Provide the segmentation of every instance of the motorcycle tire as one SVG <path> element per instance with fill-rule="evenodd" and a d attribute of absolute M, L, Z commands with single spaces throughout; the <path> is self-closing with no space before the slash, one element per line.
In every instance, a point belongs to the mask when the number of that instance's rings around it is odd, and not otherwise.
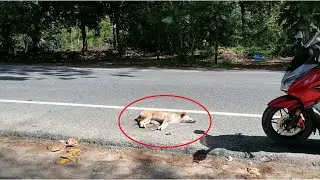
<path fill-rule="evenodd" d="M 279 134 L 273 129 L 271 120 L 276 112 L 283 108 L 268 107 L 264 112 L 263 114 L 262 121 L 262 126 L 265 133 L 272 141 L 278 144 L 291 144 L 302 143 L 306 141 L 312 133 L 313 131 L 313 123 L 312 119 L 308 117 L 307 113 L 303 113 L 305 120 L 305 129 L 301 131 L 297 134 L 292 136 L 284 136 Z"/>

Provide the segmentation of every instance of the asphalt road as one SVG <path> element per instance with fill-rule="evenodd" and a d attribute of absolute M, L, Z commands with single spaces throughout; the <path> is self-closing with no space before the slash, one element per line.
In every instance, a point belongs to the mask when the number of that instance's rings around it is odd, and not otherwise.
<path fill-rule="evenodd" d="M 211 153 L 220 153 L 220 149 L 243 156 L 251 153 L 258 157 L 261 152 L 273 153 L 278 152 L 284 154 L 293 152 L 297 154 L 316 154 L 315 150 L 305 149 L 294 150 L 290 149 L 280 149 L 269 142 L 262 130 L 260 117 L 270 100 L 283 94 L 279 89 L 283 72 L 255 71 L 194 71 L 122 68 L 116 69 L 72 68 L 58 67 L 0 66 L 0 132 L 16 132 L 28 134 L 51 136 L 59 135 L 76 137 L 104 142 L 114 145 L 127 145 L 132 146 L 132 141 L 119 131 L 117 119 L 122 108 L 131 102 L 145 96 L 157 94 L 173 94 L 188 97 L 202 104 L 212 113 L 213 123 L 207 137 L 185 147 L 196 149 L 209 149 Z M 148 99 L 132 105 L 133 109 L 126 110 L 123 114 L 121 120 L 121 126 L 127 135 L 138 141 L 152 145 L 168 146 L 177 145 L 189 142 L 201 136 L 201 132 L 208 130 L 209 120 L 208 116 L 200 106 L 185 100 L 169 97 Z M 158 108 L 184 110 L 193 110 L 192 116 L 198 121 L 194 124 L 182 124 L 169 125 L 165 131 L 152 131 L 153 126 L 146 129 L 137 128 L 133 120 L 138 114 L 141 108 Z M 133 145 L 140 146 L 134 142 Z"/>

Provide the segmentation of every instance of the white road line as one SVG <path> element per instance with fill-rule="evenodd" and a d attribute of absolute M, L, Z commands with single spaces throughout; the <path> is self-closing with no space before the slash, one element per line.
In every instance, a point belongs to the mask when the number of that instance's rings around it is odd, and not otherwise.
<path fill-rule="evenodd" d="M 263 84 L 274 85 L 281 85 L 281 83 L 265 83 Z"/>
<path fill-rule="evenodd" d="M 122 80 L 133 81 L 146 81 L 146 79 L 134 79 L 130 78 L 132 79 L 124 79 Z"/>
<path fill-rule="evenodd" d="M 87 104 L 69 103 L 53 102 L 33 101 L 13 100 L 0 99 L 0 102 L 5 103 L 9 103 L 28 104 L 38 104 L 47 105 L 64 106 L 83 107 L 97 108 L 114 109 L 122 109 L 126 106 L 121 106 L 101 105 Z M 129 107 L 126 109 L 131 110 L 157 110 L 161 111 L 178 112 L 184 112 L 196 114 L 207 114 L 207 112 L 206 111 L 192 110 L 170 109 L 154 108 L 134 107 Z M 257 114 L 250 114 L 240 113 L 222 112 L 208 112 L 212 115 L 229 116 L 248 117 L 261 118 L 262 116 L 263 115 Z"/>

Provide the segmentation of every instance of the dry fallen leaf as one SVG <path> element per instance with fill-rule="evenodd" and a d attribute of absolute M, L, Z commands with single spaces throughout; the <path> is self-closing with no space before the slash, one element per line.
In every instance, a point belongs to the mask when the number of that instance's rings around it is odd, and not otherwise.
<path fill-rule="evenodd" d="M 261 174 L 260 169 L 253 167 L 248 167 L 247 170 L 247 172 L 256 177 L 261 177 Z"/>
<path fill-rule="evenodd" d="M 63 165 L 68 163 L 72 161 L 71 160 L 66 158 L 67 159 L 63 158 L 58 162 Z"/>
<path fill-rule="evenodd" d="M 72 155 L 68 154 L 64 154 L 60 156 L 60 158 L 67 159 L 71 159 L 72 157 Z"/>
<path fill-rule="evenodd" d="M 80 154 L 80 149 L 78 148 L 69 148 L 71 149 L 67 149 L 67 153 L 70 155 L 75 156 L 79 156 Z"/>
<path fill-rule="evenodd" d="M 47 148 L 46 149 L 52 152 L 56 152 L 62 150 L 63 149 L 63 145 L 59 144 L 55 144 L 47 146 Z"/>
<path fill-rule="evenodd" d="M 79 156 L 74 156 L 70 154 L 66 154 L 59 156 L 63 159 L 68 159 L 69 161 L 76 162 L 79 160 Z"/>
<path fill-rule="evenodd" d="M 79 141 L 78 140 L 74 138 L 69 138 L 71 139 L 68 139 L 66 143 L 67 147 L 71 147 L 78 146 L 79 145 Z"/>
<path fill-rule="evenodd" d="M 61 160 L 60 159 L 60 164 L 64 165 L 70 162 L 77 162 L 79 160 L 80 152 L 80 148 L 78 148 L 74 147 L 79 145 L 79 140 L 78 140 L 74 138 L 69 138 L 66 142 L 66 151 L 67 153 L 60 156 Z"/>

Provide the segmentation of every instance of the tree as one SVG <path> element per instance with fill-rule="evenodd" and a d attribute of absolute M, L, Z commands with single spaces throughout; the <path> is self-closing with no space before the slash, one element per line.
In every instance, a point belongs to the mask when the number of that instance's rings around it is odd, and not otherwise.
<path fill-rule="evenodd" d="M 24 33 L 24 31 L 28 26 L 26 16 L 23 15 L 23 13 L 26 9 L 23 3 L 21 2 L 7 2 L 3 1 L 5 2 L 0 2 L 0 40 L 2 48 L 5 53 L 10 53 L 14 51 L 14 43 L 13 39 L 12 39 L 15 33 Z"/>
<path fill-rule="evenodd" d="M 31 47 L 28 51 L 37 51 L 39 47 L 38 46 L 39 43 L 41 38 L 42 32 L 43 32 L 50 28 L 52 24 L 56 19 L 52 11 L 53 11 L 53 7 L 50 3 L 40 1 L 42 2 L 24 2 L 24 5 L 26 10 L 24 14 L 27 20 L 26 22 L 28 25 L 26 28 L 25 33 L 31 38 L 32 42 Z"/>
<path fill-rule="evenodd" d="M 226 30 L 228 27 L 228 20 L 230 17 L 232 13 L 231 13 L 235 5 L 233 2 L 212 2 L 211 7 L 212 8 L 211 15 L 214 16 L 214 24 L 211 25 L 215 27 L 214 33 L 215 49 L 215 64 L 217 64 L 218 49 L 220 42 L 220 37 L 223 36 L 229 36 L 225 33 L 229 32 Z"/>
<path fill-rule="evenodd" d="M 287 55 L 293 55 L 295 39 L 294 37 L 298 30 L 302 30 L 306 37 L 307 41 L 310 37 L 310 24 L 313 23 L 319 27 L 320 14 L 319 13 L 320 11 L 319 2 L 302 2 L 294 1 L 292 2 L 288 1 L 281 4 L 279 11 L 279 15 L 278 24 L 282 27 L 283 33 L 281 37 L 282 42 L 278 44 L 278 51 Z"/>
<path fill-rule="evenodd" d="M 97 36 L 101 36 L 102 19 L 110 18 L 112 26 L 108 23 L 103 25 L 105 29 L 112 29 L 113 35 L 113 46 L 117 49 L 120 56 L 125 55 L 125 51 L 128 47 L 157 55 L 159 60 L 162 54 L 178 55 L 180 64 L 196 64 L 198 56 L 205 57 L 212 56 L 215 52 L 215 64 L 218 60 L 218 47 L 235 47 L 242 52 L 269 52 L 286 47 L 292 43 L 294 34 L 299 29 L 304 29 L 306 36 L 310 34 L 310 24 L 319 22 L 320 7 L 318 2 L 285 2 L 263 1 L 244 1 L 232 2 L 228 1 L 214 2 L 183 1 L 179 2 L 170 1 L 160 2 L 156 1 L 140 2 L 119 1 L 69 2 L 52 1 L 46 2 L 0 2 L 0 47 L 7 52 L 13 52 L 18 37 L 30 41 L 30 51 L 43 47 L 43 39 L 48 37 L 48 34 L 56 34 L 52 41 L 56 41 L 54 47 L 58 47 L 60 41 L 65 46 L 70 44 L 71 39 L 66 29 L 73 29 L 74 42 L 78 42 L 82 52 L 88 51 L 88 43 L 95 41 Z M 82 49 L 80 44 L 81 39 Z"/>
<path fill-rule="evenodd" d="M 103 2 L 97 1 L 88 1 L 84 2 L 60 2 L 55 4 L 56 14 L 58 14 L 60 18 L 61 23 L 67 28 L 71 28 L 72 27 L 77 26 L 81 29 L 82 39 L 82 50 L 80 51 L 84 52 L 87 51 L 88 46 L 87 45 L 87 32 L 86 28 L 95 30 L 99 33 L 101 19 L 102 20 L 105 16 L 105 7 Z"/>
<path fill-rule="evenodd" d="M 298 2 L 294 1 L 292 2 L 288 1 L 283 4 L 281 11 L 280 17 L 280 21 L 279 21 L 283 26 L 283 28 L 290 31 L 290 35 L 295 33 L 299 30 L 303 30 L 307 38 L 308 39 L 310 35 L 310 24 L 313 23 L 319 26 L 320 14 L 320 6 L 319 8 L 320 3 L 318 2 Z"/>
<path fill-rule="evenodd" d="M 264 1 L 239 1 L 238 4 L 241 14 L 241 29 L 242 45 L 251 47 L 256 46 L 262 46 L 276 43 L 278 37 L 274 36 L 278 34 L 279 29 L 276 25 L 275 19 L 277 19 L 279 12 L 278 6 L 282 2 Z"/>
<path fill-rule="evenodd" d="M 248 2 L 244 1 L 239 1 L 239 3 L 241 14 L 241 29 L 242 39 L 245 39 L 246 37 L 245 28 L 246 20 L 245 16 L 246 10 L 246 6 Z"/>
<path fill-rule="evenodd" d="M 109 16 L 113 26 L 114 44 L 116 47 L 120 56 L 122 57 L 125 53 L 125 51 L 123 39 L 123 35 L 122 31 L 124 30 L 124 24 L 129 21 L 127 20 L 130 18 L 128 14 L 132 14 L 136 13 L 131 10 L 137 10 L 135 6 L 137 4 L 141 4 L 141 2 L 135 2 L 115 1 L 109 1 L 111 2 L 106 2 L 107 8 L 107 13 Z"/>
<path fill-rule="evenodd" d="M 135 10 L 132 10 L 124 24 L 126 25 L 128 35 L 127 43 L 131 46 L 151 52 L 157 52 L 159 58 L 160 51 L 161 52 L 178 55 L 181 63 L 193 64 L 197 62 L 193 55 L 195 51 L 202 48 L 202 41 L 206 40 L 211 43 L 211 45 L 218 41 L 218 38 L 227 39 L 227 35 L 233 34 L 233 30 L 229 27 L 233 22 L 229 23 L 228 20 L 235 3 L 225 2 L 214 3 L 210 2 L 149 2 L 142 4 L 135 4 Z M 215 31 L 216 27 L 221 28 L 221 31 Z"/>

